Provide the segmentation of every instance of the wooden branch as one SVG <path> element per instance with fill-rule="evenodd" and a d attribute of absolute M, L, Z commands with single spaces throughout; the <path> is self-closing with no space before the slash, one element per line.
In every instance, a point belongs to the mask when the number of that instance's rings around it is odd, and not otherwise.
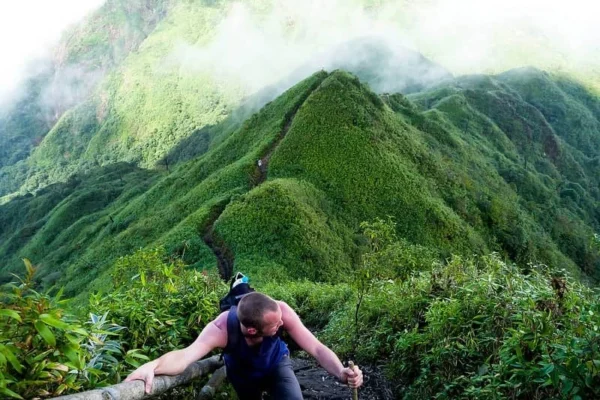
<path fill-rule="evenodd" d="M 220 356 L 215 356 L 190 364 L 182 374 L 173 376 L 161 375 L 154 378 L 152 389 L 150 394 L 146 394 L 144 389 L 145 383 L 140 380 L 122 383 L 99 389 L 55 398 L 62 400 L 131 400 L 146 399 L 163 393 L 175 387 L 184 385 L 215 370 L 223 365 Z"/>
<path fill-rule="evenodd" d="M 214 398 L 217 390 L 226 378 L 227 376 L 226 372 L 226 368 L 224 366 L 215 371 L 205 386 L 201 390 L 195 400 L 208 400 Z"/>
<path fill-rule="evenodd" d="M 352 396 L 353 400 L 358 400 L 358 392 L 357 388 L 353 388 L 352 391 Z M 349 368 L 352 370 L 354 370 L 355 365 L 353 361 L 349 361 L 348 364 Z"/>

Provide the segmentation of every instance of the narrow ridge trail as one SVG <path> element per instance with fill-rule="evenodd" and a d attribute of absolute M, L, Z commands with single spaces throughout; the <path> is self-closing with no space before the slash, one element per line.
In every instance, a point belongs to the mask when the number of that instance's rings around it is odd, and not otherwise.
<path fill-rule="evenodd" d="M 346 400 L 351 398 L 351 390 L 346 386 L 340 383 L 312 360 L 293 358 L 292 362 L 294 371 L 298 379 L 305 399 L 318 400 Z M 203 237 L 204 241 L 213 252 L 217 260 L 218 269 L 222 279 L 227 280 L 234 274 L 234 254 L 224 241 L 214 230 L 214 225 L 229 203 L 228 202 L 215 208 Z M 250 185 L 250 190 L 260 185 L 266 181 L 270 159 L 288 133 L 298 112 L 313 93 L 320 88 L 322 81 L 306 94 L 302 100 L 288 114 L 281 130 L 277 137 L 256 164 L 255 181 Z M 381 371 L 369 366 L 361 367 L 365 377 L 365 381 L 359 392 L 359 399 L 364 400 L 390 400 L 394 399 L 390 383 L 386 379 Z"/>
<path fill-rule="evenodd" d="M 206 245 L 211 249 L 217 260 L 217 266 L 221 277 L 226 281 L 233 275 L 235 256 L 223 239 L 218 236 L 214 229 L 214 225 L 229 203 L 218 207 L 217 212 L 211 213 L 211 218 L 204 233 L 203 238 Z M 276 138 L 266 151 L 264 155 L 257 160 L 255 178 L 250 186 L 249 191 L 263 183 L 267 177 L 268 165 L 272 155 L 285 137 L 291 127 L 297 113 L 302 107 L 310 96 L 320 88 L 322 82 L 327 78 L 324 78 L 307 92 L 294 108 L 285 116 L 285 121 L 281 130 Z"/>

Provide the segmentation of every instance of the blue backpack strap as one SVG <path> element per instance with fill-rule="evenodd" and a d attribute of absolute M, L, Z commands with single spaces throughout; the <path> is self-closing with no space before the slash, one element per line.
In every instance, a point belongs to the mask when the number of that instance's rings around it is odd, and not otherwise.
<path fill-rule="evenodd" d="M 227 343 L 224 353 L 232 353 L 236 349 L 240 339 L 240 332 L 239 321 L 237 317 L 237 306 L 232 306 L 229 310 L 227 321 L 227 332 L 228 336 Z"/>

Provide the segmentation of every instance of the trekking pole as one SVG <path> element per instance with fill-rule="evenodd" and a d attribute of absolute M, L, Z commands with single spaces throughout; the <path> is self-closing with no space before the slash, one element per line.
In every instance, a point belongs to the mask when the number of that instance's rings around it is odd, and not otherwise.
<path fill-rule="evenodd" d="M 358 392 L 357 388 L 353 388 L 352 399 L 354 400 L 358 400 Z M 348 365 L 351 370 L 355 370 L 354 369 L 355 366 L 353 361 L 350 361 L 349 360 Z"/>

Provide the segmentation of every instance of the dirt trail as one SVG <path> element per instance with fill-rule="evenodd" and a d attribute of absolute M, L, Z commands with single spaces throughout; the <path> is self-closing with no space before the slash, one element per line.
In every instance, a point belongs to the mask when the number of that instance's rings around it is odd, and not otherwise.
<path fill-rule="evenodd" d="M 227 281 L 233 274 L 234 255 L 232 251 L 230 250 L 222 239 L 218 238 L 213 229 L 214 222 L 218 217 L 212 222 L 207 231 L 203 237 L 205 243 L 213 252 L 217 260 L 217 267 L 221 278 Z"/>
<path fill-rule="evenodd" d="M 287 134 L 293 122 L 295 116 L 300 108 L 304 103 L 303 101 L 300 105 L 293 109 L 278 137 L 258 163 L 258 169 L 260 174 L 255 187 L 266 181 L 269 162 L 272 155 Z"/>
<path fill-rule="evenodd" d="M 216 235 L 214 231 L 214 224 L 228 205 L 225 205 L 213 214 L 202 239 L 213 252 L 217 260 L 217 267 L 222 278 L 227 282 L 234 273 L 234 254 L 223 240 Z M 298 111 L 302 106 L 311 94 L 315 92 L 321 86 L 319 84 L 306 94 L 303 100 L 291 110 L 285 118 L 285 122 L 275 141 L 269 147 L 263 156 L 256 162 L 257 173 L 254 181 L 251 185 L 250 190 L 260 185 L 266 180 L 269 161 L 272 155 L 288 132 Z"/>
<path fill-rule="evenodd" d="M 292 358 L 293 367 L 303 392 L 304 399 L 317 400 L 348 400 L 352 398 L 352 391 L 346 386 L 340 383 L 312 360 L 308 360 Z M 387 382 L 381 371 L 368 366 L 361 367 L 365 378 L 364 384 L 359 390 L 358 395 L 359 400 L 390 400 L 394 399 L 390 383 Z"/>

